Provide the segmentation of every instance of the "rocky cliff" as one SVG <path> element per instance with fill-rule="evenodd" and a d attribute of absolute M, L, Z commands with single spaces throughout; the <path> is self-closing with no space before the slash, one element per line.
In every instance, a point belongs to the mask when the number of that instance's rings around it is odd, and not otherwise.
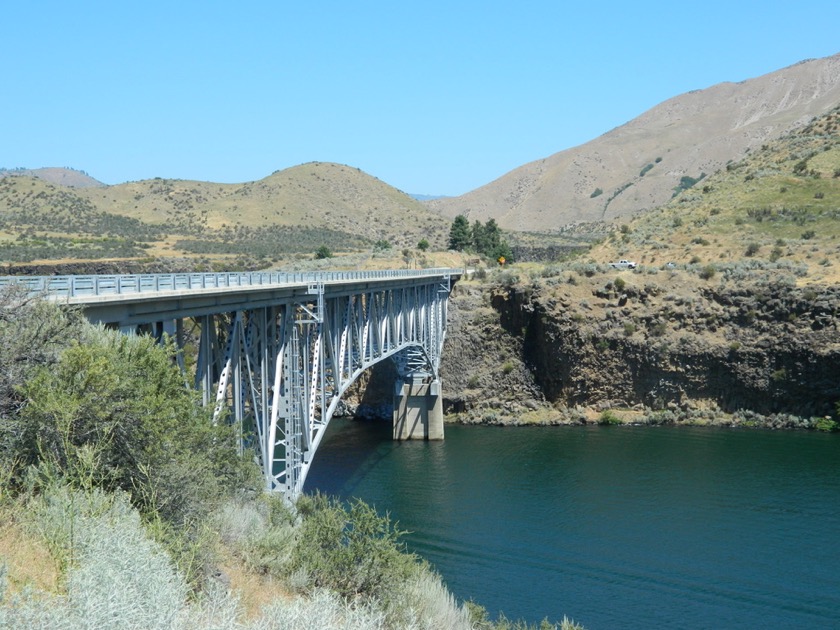
<path fill-rule="evenodd" d="M 836 327 L 840 310 L 840 286 L 797 286 L 793 278 L 763 274 L 724 274 L 724 278 L 704 279 L 691 269 L 616 272 L 580 266 L 547 278 L 507 280 L 482 287 L 465 283 L 456 287 L 442 371 L 449 411 L 462 413 L 462 419 L 481 422 L 595 420 L 607 409 L 622 411 L 630 421 L 664 421 L 685 419 L 758 418 L 772 426 L 808 425 L 810 418 L 834 414 L 840 397 L 840 336 Z"/>

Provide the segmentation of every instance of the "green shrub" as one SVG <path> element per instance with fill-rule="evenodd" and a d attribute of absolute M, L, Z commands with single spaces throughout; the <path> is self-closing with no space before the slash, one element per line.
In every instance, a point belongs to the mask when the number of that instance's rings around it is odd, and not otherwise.
<path fill-rule="evenodd" d="M 319 588 L 329 588 L 344 598 L 353 599 L 360 597 L 364 600 L 379 598 L 384 599 L 388 589 L 417 575 L 420 565 L 418 557 L 406 552 L 400 540 L 403 534 L 388 515 L 379 516 L 374 509 L 358 499 L 352 501 L 346 510 L 337 500 L 319 494 L 312 496 L 303 495 L 297 502 L 298 510 L 303 519 L 299 532 L 299 538 L 290 561 L 290 569 L 305 576 L 304 587 L 311 592 Z"/>
<path fill-rule="evenodd" d="M 745 251 L 745 256 L 751 257 L 758 253 L 760 249 L 760 245 L 754 242 L 750 242 Z"/>
<path fill-rule="evenodd" d="M 239 457 L 231 426 L 211 423 L 211 409 L 202 407 L 196 393 L 184 386 L 183 377 L 174 359 L 174 346 L 161 347 L 152 337 L 129 336 L 90 327 L 85 329 L 79 342 L 67 349 L 53 366 L 41 368 L 19 389 L 29 402 L 18 416 L 3 417 L 3 460 L 16 459 L 20 470 L 31 468 L 39 473 L 38 484 L 60 479 L 75 488 L 125 491 L 150 525 L 156 537 L 166 545 L 192 583 L 199 583 L 210 563 L 211 546 L 205 545 L 207 516 L 226 494 L 241 486 L 254 486 L 254 469 Z"/>
<path fill-rule="evenodd" d="M 10 472 L 17 457 L 14 445 L 20 428 L 14 421 L 17 412 L 25 403 L 20 389 L 40 367 L 54 364 L 70 340 L 78 338 L 86 324 L 80 310 L 64 309 L 43 300 L 27 298 L 20 287 L 10 287 L 0 291 L 0 363 L 3 367 L 3 373 L 0 379 L 0 469 Z"/>
<path fill-rule="evenodd" d="M 840 431 L 840 423 L 834 420 L 829 416 L 818 418 L 814 424 L 814 428 L 819 431 L 828 432 L 833 432 Z"/>
<path fill-rule="evenodd" d="M 686 175 L 681 177 L 679 185 L 674 188 L 673 196 L 677 195 L 681 192 L 690 188 L 700 181 L 705 178 L 706 174 L 702 173 L 696 178 Z"/>
<path fill-rule="evenodd" d="M 622 422 L 615 413 L 611 410 L 605 410 L 599 415 L 598 425 L 617 425 L 622 424 Z"/>
<path fill-rule="evenodd" d="M 667 330 L 667 324 L 664 322 L 656 322 L 650 329 L 650 333 L 652 336 L 659 337 L 663 336 Z"/>
<path fill-rule="evenodd" d="M 238 483 L 238 459 L 230 428 L 210 422 L 211 410 L 201 406 L 197 393 L 184 387 L 183 376 L 175 363 L 175 346 L 160 346 L 152 337 L 127 335 L 90 327 L 79 343 L 68 348 L 54 367 L 40 369 L 22 390 L 29 402 L 23 411 L 17 453 L 28 464 L 52 464 L 74 485 L 84 486 L 85 477 L 93 477 L 106 489 L 123 489 L 137 499 L 147 490 L 150 502 L 160 502 L 164 514 L 178 522 L 196 510 L 202 513 L 207 509 L 195 504 L 214 497 L 220 483 Z M 96 470 L 87 470 L 81 458 L 81 447 L 88 447 L 95 455 L 92 460 Z M 201 497 L 184 496 L 186 484 Z"/>
<path fill-rule="evenodd" d="M 716 273 L 716 268 L 712 265 L 706 265 L 699 271 L 699 275 L 701 279 L 708 280 L 714 277 Z"/>
<path fill-rule="evenodd" d="M 497 277 L 497 281 L 501 286 L 506 287 L 512 287 L 519 283 L 519 277 L 516 273 L 509 271 L 502 271 Z"/>

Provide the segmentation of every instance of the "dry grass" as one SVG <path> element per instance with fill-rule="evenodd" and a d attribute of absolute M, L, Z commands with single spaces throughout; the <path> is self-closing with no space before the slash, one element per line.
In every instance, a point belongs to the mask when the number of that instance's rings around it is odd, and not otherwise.
<path fill-rule="evenodd" d="M 236 595 L 247 619 L 255 619 L 259 617 L 263 608 L 279 600 L 287 601 L 293 599 L 293 595 L 279 582 L 270 576 L 257 574 L 247 568 L 242 561 L 228 555 L 220 565 L 221 570 L 229 580 L 232 593 Z"/>
<path fill-rule="evenodd" d="M 6 566 L 9 589 L 11 593 L 18 593 L 27 588 L 54 593 L 58 591 L 60 582 L 60 575 L 57 561 L 51 556 L 47 548 L 39 538 L 28 532 L 6 511 L 2 510 L 0 514 L 0 563 Z"/>

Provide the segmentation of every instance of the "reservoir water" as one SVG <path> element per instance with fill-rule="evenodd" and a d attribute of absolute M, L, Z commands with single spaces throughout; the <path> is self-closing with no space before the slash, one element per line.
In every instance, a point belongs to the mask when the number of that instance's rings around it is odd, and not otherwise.
<path fill-rule="evenodd" d="M 537 623 L 545 617 L 553 621 L 567 615 L 592 630 L 615 628 L 757 628 L 761 627 L 840 628 L 840 434 L 684 427 L 483 427 L 447 425 L 444 442 L 392 442 L 389 424 L 334 420 L 318 451 L 305 490 L 362 499 L 398 520 L 409 548 L 431 562 L 458 599 L 475 599 L 495 618 L 501 610 L 509 618 Z"/>

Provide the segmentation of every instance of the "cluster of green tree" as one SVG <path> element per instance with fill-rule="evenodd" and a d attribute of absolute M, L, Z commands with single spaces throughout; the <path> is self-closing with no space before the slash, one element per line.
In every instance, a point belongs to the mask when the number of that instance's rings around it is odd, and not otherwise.
<path fill-rule="evenodd" d="M 463 215 L 457 215 L 451 224 L 449 238 L 449 248 L 458 251 L 465 251 L 477 253 L 493 260 L 504 258 L 507 262 L 513 262 L 513 254 L 507 242 L 503 237 L 501 228 L 497 225 L 495 219 L 491 218 L 484 224 L 477 220 L 470 226 L 468 219 Z"/>
<path fill-rule="evenodd" d="M 322 496 L 304 497 L 293 507 L 260 492 L 255 464 L 239 455 L 234 431 L 225 423 L 213 424 L 210 410 L 201 406 L 197 393 L 188 388 L 175 360 L 176 348 L 145 336 L 128 336 L 88 324 L 79 313 L 10 291 L 0 298 L 0 523 L 28 528 L 42 537 L 61 572 L 57 592 L 12 591 L 0 554 L 0 627 L 85 628 L 89 627 L 232 628 L 402 628 L 406 627 L 485 628 L 528 628 L 527 623 L 490 622 L 483 608 L 457 603 L 429 566 L 405 550 L 397 524 L 358 500 L 347 506 Z M 233 595 L 212 586 L 222 548 L 252 571 L 270 576 L 299 598 L 280 598 L 256 619 L 247 619 Z"/>
<path fill-rule="evenodd" d="M 672 197 L 675 197 L 685 190 L 691 188 L 706 177 L 706 173 L 702 173 L 696 178 L 686 175 L 681 177 L 678 185 L 673 189 L 673 193 Z"/>

